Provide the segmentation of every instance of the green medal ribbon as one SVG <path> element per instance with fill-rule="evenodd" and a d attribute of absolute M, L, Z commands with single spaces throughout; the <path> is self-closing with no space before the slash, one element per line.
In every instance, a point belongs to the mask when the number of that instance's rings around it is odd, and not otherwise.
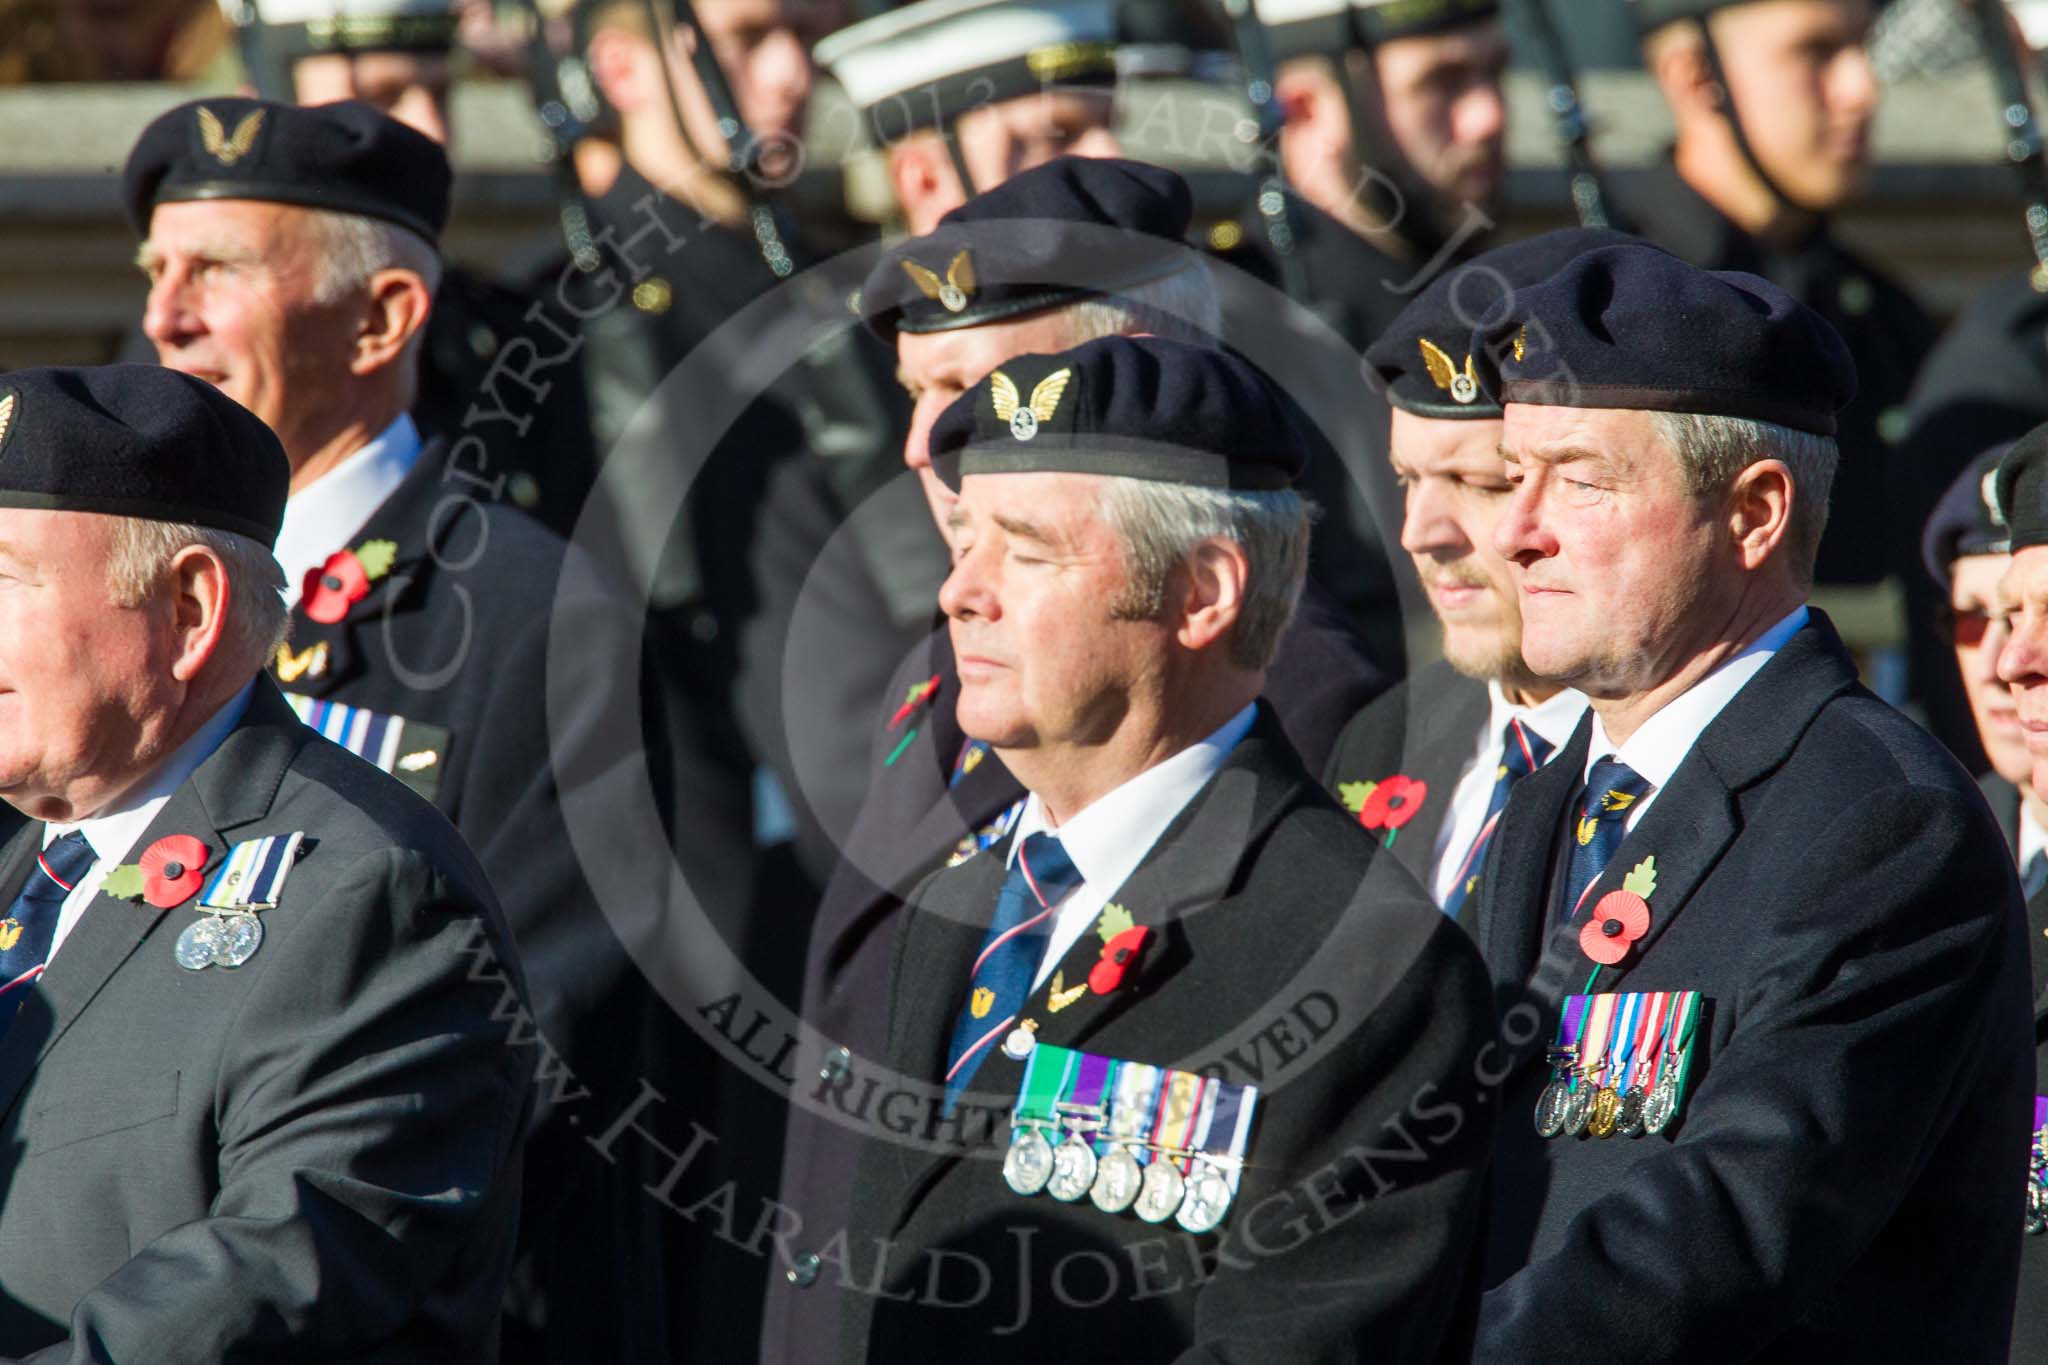
<path fill-rule="evenodd" d="M 1697 990 L 1678 992 L 1672 1008 L 1672 1034 L 1675 1040 L 1665 1063 L 1676 1068 L 1673 1084 L 1674 1094 L 1674 1112 L 1682 1108 L 1688 1082 L 1693 1038 L 1702 1000 Z"/>
<path fill-rule="evenodd" d="M 1026 1066 L 1012 1120 L 1014 1125 L 1051 1128 L 1056 1124 L 1056 1104 L 1064 1093 L 1077 1067 L 1079 1055 L 1072 1050 L 1041 1043 L 1033 1048 Z"/>

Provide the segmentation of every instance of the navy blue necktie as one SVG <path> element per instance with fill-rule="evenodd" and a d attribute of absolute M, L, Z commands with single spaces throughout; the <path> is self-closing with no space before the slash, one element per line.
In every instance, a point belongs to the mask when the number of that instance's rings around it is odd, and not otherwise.
<path fill-rule="evenodd" d="M 1455 919 L 1476 886 L 1483 868 L 1486 853 L 1514 784 L 1543 765 L 1554 750 L 1553 745 L 1519 720 L 1511 718 L 1504 730 L 1504 750 L 1482 825 L 1472 844 L 1461 861 L 1460 868 L 1443 905 L 1444 912 Z"/>
<path fill-rule="evenodd" d="M 950 1116 L 959 1097 L 984 1059 L 1013 1024 L 1026 999 L 1052 931 L 1056 906 L 1084 880 L 1056 836 L 1041 831 L 1028 837 L 1018 851 L 1000 891 L 992 923 L 971 972 L 966 999 L 957 1018 L 947 1055 L 945 1112 Z"/>
<path fill-rule="evenodd" d="M 1587 889 L 1598 878 L 1624 838 L 1630 810 L 1651 786 L 1631 769 L 1609 757 L 1596 762 L 1590 772 L 1581 809 L 1571 834 L 1571 857 L 1562 911 L 1565 921 L 1575 919 Z"/>
<path fill-rule="evenodd" d="M 64 900 L 94 862 L 94 852 L 82 834 L 74 831 L 53 841 L 39 853 L 23 887 L 0 924 L 0 1036 L 10 1026 L 29 987 L 39 977 L 48 958 Z"/>
<path fill-rule="evenodd" d="M 2021 871 L 2022 888 L 2024 898 L 2030 901 L 2048 884 L 2048 854 L 2038 849 L 2029 859 Z"/>

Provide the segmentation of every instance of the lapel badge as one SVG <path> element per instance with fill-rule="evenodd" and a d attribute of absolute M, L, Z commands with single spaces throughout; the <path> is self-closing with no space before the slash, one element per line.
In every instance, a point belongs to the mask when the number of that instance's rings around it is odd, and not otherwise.
<path fill-rule="evenodd" d="M 1425 338 L 1419 338 L 1418 342 L 1428 373 L 1438 388 L 1447 391 L 1456 402 L 1462 405 L 1472 404 L 1480 394 L 1473 358 L 1468 352 L 1463 371 L 1458 371 L 1450 355 Z"/>
<path fill-rule="evenodd" d="M 1097 922 L 1096 930 L 1104 945 L 1097 962 L 1091 970 L 1086 984 L 1095 994 L 1106 995 L 1112 993 L 1120 986 L 1128 966 L 1136 956 L 1149 932 L 1148 927 L 1135 925 L 1129 912 L 1119 904 L 1113 902 L 1105 906 Z"/>
<path fill-rule="evenodd" d="M 1419 812 L 1428 794 L 1427 782 L 1396 774 L 1376 783 L 1344 784 L 1340 787 L 1348 807 L 1355 793 L 1360 801 L 1355 809 L 1362 827 L 1370 831 L 1387 830 L 1384 847 L 1391 849 L 1401 828 Z"/>
<path fill-rule="evenodd" d="M 976 277 L 969 251 L 963 248 L 952 259 L 943 280 L 929 268 L 907 259 L 900 263 L 905 271 L 926 297 L 937 301 L 949 312 L 957 314 L 966 309 L 976 288 Z"/>
<path fill-rule="evenodd" d="M 1646 858 L 1627 874 L 1621 889 L 1608 892 L 1597 902 L 1579 934 L 1579 943 L 1586 956 L 1602 966 L 1616 965 L 1626 957 L 1632 945 L 1646 933 L 1651 923 L 1649 900 L 1657 885 L 1654 856 Z"/>
<path fill-rule="evenodd" d="M 1076 1001 L 1089 990 L 1089 984 L 1085 982 L 1070 988 L 1064 986 L 1063 973 L 1057 970 L 1051 982 L 1046 1006 L 1050 1012 L 1057 1013 Z"/>
<path fill-rule="evenodd" d="M 280 643 L 277 649 L 275 669 L 279 682 L 287 684 L 298 682 L 301 678 L 316 679 L 324 675 L 327 668 L 329 647 L 327 641 L 319 641 L 301 651 L 293 652 L 286 643 Z"/>
<path fill-rule="evenodd" d="M 1029 1056 L 1036 1044 L 1035 1035 L 1038 1025 L 1036 1020 L 1026 1018 L 1010 1031 L 1002 1046 L 1004 1054 L 1014 1060 L 1020 1061 Z"/>
<path fill-rule="evenodd" d="M 265 110 L 255 109 L 239 121 L 233 133 L 229 134 L 216 114 L 202 106 L 197 112 L 197 121 L 203 149 L 224 167 L 231 167 L 249 153 L 263 121 Z"/>
<path fill-rule="evenodd" d="M 1008 423 L 1011 435 L 1018 441 L 1029 441 L 1035 437 L 1040 425 L 1053 417 L 1063 394 L 1072 377 L 1071 368 L 1063 368 L 1048 375 L 1036 384 L 1028 404 L 1023 402 L 1015 382 L 999 369 L 990 375 L 990 398 L 995 418 Z"/>
<path fill-rule="evenodd" d="M 926 681 L 913 685 L 909 688 L 904 701 L 891 716 L 886 728 L 893 731 L 936 694 L 942 682 L 942 675 L 935 674 Z"/>

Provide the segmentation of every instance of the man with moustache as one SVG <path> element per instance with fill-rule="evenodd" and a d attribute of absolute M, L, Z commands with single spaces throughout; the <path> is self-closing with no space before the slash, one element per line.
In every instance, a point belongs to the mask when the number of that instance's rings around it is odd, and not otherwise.
<path fill-rule="evenodd" d="M 1207 345 L 1219 321 L 1207 264 L 1181 242 L 1190 214 L 1190 191 L 1178 175 L 1163 168 L 1118 159 L 1062 157 L 1017 176 L 946 215 L 935 232 L 897 244 L 877 263 L 861 293 L 869 328 L 893 348 L 915 408 L 903 459 L 924 490 L 935 526 L 942 531 L 958 500 L 933 466 L 928 442 L 939 415 L 1013 355 L 1068 348 L 1105 335 L 1152 333 Z M 889 958 L 908 891 L 931 872 L 1006 837 L 1022 810 L 1027 793 L 997 754 L 965 733 L 958 711 L 962 684 L 948 631 L 941 627 L 905 657 L 874 716 L 868 794 L 820 905 L 807 957 L 802 1015 L 823 1042 L 798 1057 L 797 1070 L 812 1101 L 791 1106 L 779 1199 L 814 1229 L 842 1227 L 855 1178 L 860 1133 L 838 1123 L 884 1045 Z M 1387 681 L 1328 597 L 1311 584 L 1280 641 L 1265 692 L 1291 743 L 1318 764 L 1341 725 Z M 837 1322 L 839 1286 L 801 1257 L 772 1277 L 763 1323 L 768 1359 L 794 1358 Z M 951 297 L 929 284 L 963 259 L 970 262 L 974 291 Z"/>
<path fill-rule="evenodd" d="M 1826 616 L 1805 604 L 1836 461 L 1833 429 L 1855 383 L 1846 348 L 1825 321 L 1758 276 L 1702 271 L 1646 244 L 1590 252 L 1517 298 L 1469 341 L 1483 385 L 1501 401 L 1511 493 L 1494 535 L 1522 594 L 1522 656 L 1532 671 L 1585 692 L 1592 710 L 1554 761 L 1519 784 L 1494 837 L 1477 920 L 1501 1010 L 1523 1014 L 1543 1041 L 1505 1081 L 1477 1351 L 1488 1359 L 1539 1359 L 1562 1343 L 1601 1359 L 1987 1359 L 2003 1355 L 2010 1328 L 2029 1102 L 2023 910 L 2011 857 L 1975 785 L 1935 740 L 1867 691 Z"/>
<path fill-rule="evenodd" d="M 960 662 L 959 723 L 1013 770 L 1030 794 L 1008 838 L 923 882 L 900 931 L 890 983 L 886 1063 L 927 1098 L 909 1132 L 869 1134 L 846 1235 L 832 1238 L 829 1277 L 864 1290 L 843 1295 L 840 1360 L 937 1360 L 963 1339 L 986 1361 L 1038 1361 L 1064 1348 L 1102 1359 L 1428 1360 L 1456 1352 L 1471 1267 L 1470 1228 L 1491 1114 L 1478 1100 L 1473 1064 L 1490 1031 L 1476 953 L 1397 865 L 1316 787 L 1258 693 L 1307 566 L 1307 508 L 1290 486 L 1305 458 L 1283 407 L 1258 371 L 1230 354 L 1155 337 L 1106 337 L 1060 353 L 1012 356 L 941 413 L 929 436 L 932 462 L 955 497 L 947 515 L 956 564 L 941 595 Z M 1309 985 L 1328 998 L 1328 1029 L 1255 1062 L 1244 1043 Z M 1055 1115 L 1097 1130 L 1126 1146 L 1097 1155 Z M 1415 1145 L 1381 1163 L 1396 1127 Z"/>
<path fill-rule="evenodd" d="M 1499 452 L 1501 409 L 1474 381 L 1463 347 L 1476 321 L 1585 251 L 1633 240 L 1612 230 L 1566 229 L 1491 251 L 1436 278 L 1367 352 L 1367 364 L 1392 406 L 1388 453 L 1406 498 L 1401 538 L 1442 628 L 1444 655 L 1366 706 L 1346 727 L 1325 768 L 1325 786 L 1383 840 L 1452 918 L 1463 918 L 1485 865 L 1486 847 L 1512 788 L 1567 741 L 1585 709 L 1584 696 L 1531 675 L 1521 658 L 1519 601 L 1508 564 L 1492 547 L 1493 528 L 1509 490 Z"/>
<path fill-rule="evenodd" d="M 2002 444 L 1981 454 L 1966 467 L 1937 504 L 1922 539 L 1922 556 L 1928 572 L 1948 598 L 1941 615 L 1974 723 L 1977 752 L 1957 755 L 1983 773 L 1978 782 L 2020 866 L 2023 892 L 2030 896 L 2048 881 L 2048 808 L 2030 786 L 2031 764 L 2009 687 L 1998 677 L 1997 664 L 2008 634 L 2008 620 L 1999 603 L 1998 588 L 2011 560 L 2008 532 L 1996 502 L 1995 474 L 2001 457 L 2011 447 Z"/>

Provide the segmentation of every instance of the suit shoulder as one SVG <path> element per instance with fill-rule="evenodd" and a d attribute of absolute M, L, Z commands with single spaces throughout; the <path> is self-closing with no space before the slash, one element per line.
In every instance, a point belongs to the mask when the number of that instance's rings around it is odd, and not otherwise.
<path fill-rule="evenodd" d="M 415 853 L 438 870 L 481 887 L 486 881 L 473 856 L 447 819 L 430 803 L 407 786 L 335 744 L 323 740 L 302 745 L 288 768 L 271 811 L 272 821 L 300 829 L 337 863 L 384 850 Z"/>

